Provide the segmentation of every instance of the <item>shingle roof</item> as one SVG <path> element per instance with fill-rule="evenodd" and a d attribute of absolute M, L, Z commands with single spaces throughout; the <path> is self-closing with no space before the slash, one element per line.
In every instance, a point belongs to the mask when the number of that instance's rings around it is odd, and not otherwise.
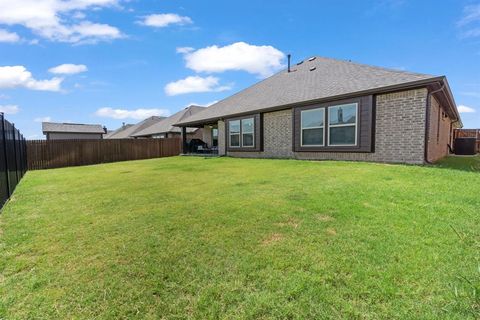
<path fill-rule="evenodd" d="M 154 124 L 166 118 L 162 117 L 152 116 L 136 124 L 127 127 L 122 130 L 120 130 L 114 134 L 108 136 L 107 139 L 124 139 L 133 138 L 133 135 L 138 132 Z"/>
<path fill-rule="evenodd" d="M 350 62 L 321 57 L 314 57 L 304 61 L 300 64 L 293 64 L 290 74 L 284 70 L 210 106 L 204 111 L 182 120 L 177 124 L 192 124 L 205 120 L 209 120 L 266 109 L 308 101 L 343 95 L 418 81 L 437 78 L 436 76 L 388 69 Z"/>
<path fill-rule="evenodd" d="M 119 128 L 110 132 L 107 133 L 104 137 L 104 139 L 109 139 L 114 135 L 115 135 L 124 130 L 125 130 L 130 127 L 134 125 L 132 124 L 124 124 Z"/>
<path fill-rule="evenodd" d="M 42 130 L 44 133 L 51 132 L 74 133 L 104 133 L 104 129 L 102 125 L 98 124 L 88 124 L 66 123 L 42 122 Z"/>
<path fill-rule="evenodd" d="M 145 129 L 136 132 L 133 136 L 137 137 L 144 136 L 148 136 L 156 134 L 171 132 L 180 133 L 181 129 L 178 127 L 172 126 L 183 119 L 191 116 L 206 109 L 205 107 L 195 106 L 197 105 L 192 105 L 176 113 L 169 117 L 164 119 Z M 187 133 L 195 132 L 198 128 L 187 128 Z"/>

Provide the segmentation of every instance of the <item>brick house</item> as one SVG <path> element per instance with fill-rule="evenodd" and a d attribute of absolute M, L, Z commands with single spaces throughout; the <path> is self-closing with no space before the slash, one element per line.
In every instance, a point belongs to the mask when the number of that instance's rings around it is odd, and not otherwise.
<path fill-rule="evenodd" d="M 167 138 L 180 137 L 181 131 L 179 127 L 174 126 L 174 124 L 201 111 L 205 109 L 205 107 L 198 106 L 194 105 L 190 105 L 182 110 L 147 127 L 132 134 L 132 138 Z M 193 127 L 191 128 L 186 128 L 187 136 L 187 140 L 194 139 L 204 139 L 203 130 L 197 127 Z"/>
<path fill-rule="evenodd" d="M 420 164 L 434 162 L 447 155 L 452 141 L 453 129 L 463 126 L 446 77 L 399 71 L 321 57 L 312 57 L 274 75 L 191 116 L 176 123 L 186 134 L 186 127 L 198 127 L 207 130 L 218 129 L 218 154 L 239 157 L 311 159 L 316 160 L 349 160 Z"/>

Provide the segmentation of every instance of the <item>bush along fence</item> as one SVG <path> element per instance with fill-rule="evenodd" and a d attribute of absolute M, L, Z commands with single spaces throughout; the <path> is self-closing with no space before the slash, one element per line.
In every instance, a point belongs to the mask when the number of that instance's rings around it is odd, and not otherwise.
<path fill-rule="evenodd" d="M 14 125 L 9 122 L 4 118 L 4 114 L 0 112 L 0 209 L 13 193 L 14 190 L 27 170 L 26 149 L 26 142 L 22 134 L 16 129 Z"/>
<path fill-rule="evenodd" d="M 122 161 L 166 157 L 179 155 L 181 152 L 181 140 L 178 138 L 169 138 L 165 139 L 116 139 L 94 140 L 43 140 L 27 141 L 28 170 L 56 168 L 97 164 L 104 163 Z"/>

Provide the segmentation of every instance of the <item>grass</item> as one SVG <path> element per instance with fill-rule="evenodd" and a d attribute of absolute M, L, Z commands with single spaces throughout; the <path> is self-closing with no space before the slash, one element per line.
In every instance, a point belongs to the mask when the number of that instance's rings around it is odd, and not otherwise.
<path fill-rule="evenodd" d="M 28 172 L 0 217 L 0 319 L 94 319 L 144 318 L 157 319 L 322 319 L 475 319 L 480 317 L 480 214 L 480 177 L 478 173 L 445 168 L 342 162 L 315 162 L 288 160 L 258 160 L 219 158 L 174 157 L 170 158 L 41 171 Z"/>
<path fill-rule="evenodd" d="M 442 160 L 436 165 L 440 167 L 476 172 L 480 172 L 480 154 L 474 156 L 453 156 L 447 157 Z"/>

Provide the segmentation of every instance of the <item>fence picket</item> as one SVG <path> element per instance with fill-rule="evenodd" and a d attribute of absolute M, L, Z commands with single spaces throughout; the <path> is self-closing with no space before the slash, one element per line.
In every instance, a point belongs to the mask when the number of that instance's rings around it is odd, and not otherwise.
<path fill-rule="evenodd" d="M 26 142 L 26 152 L 28 163 L 28 169 L 33 170 L 97 164 L 111 162 L 165 157 L 179 155 L 181 152 L 181 139 L 177 138 L 169 138 L 165 139 L 128 139 L 84 140 L 31 140 Z"/>

